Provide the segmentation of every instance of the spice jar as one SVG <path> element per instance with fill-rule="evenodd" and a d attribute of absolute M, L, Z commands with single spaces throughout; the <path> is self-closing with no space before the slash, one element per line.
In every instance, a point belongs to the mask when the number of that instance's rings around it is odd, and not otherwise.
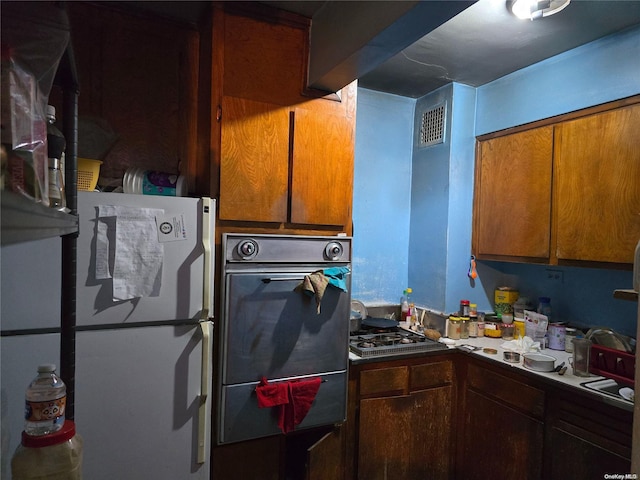
<path fill-rule="evenodd" d="M 512 323 L 506 324 L 502 323 L 501 326 L 502 338 L 505 340 L 513 340 L 514 338 L 515 325 Z"/>
<path fill-rule="evenodd" d="M 459 314 L 461 317 L 465 316 L 469 317 L 470 304 L 469 300 L 461 300 L 460 303 L 460 309 Z"/>
<path fill-rule="evenodd" d="M 470 317 L 469 320 L 469 337 L 472 338 L 476 338 L 478 335 L 478 321 L 477 317 Z"/>
<path fill-rule="evenodd" d="M 469 317 L 465 316 L 461 317 L 460 340 L 461 339 L 468 339 L 469 337 Z"/>
<path fill-rule="evenodd" d="M 449 331 L 448 329 L 450 339 L 457 340 L 461 338 L 461 321 L 460 317 L 456 316 L 450 316 L 449 319 Z"/>

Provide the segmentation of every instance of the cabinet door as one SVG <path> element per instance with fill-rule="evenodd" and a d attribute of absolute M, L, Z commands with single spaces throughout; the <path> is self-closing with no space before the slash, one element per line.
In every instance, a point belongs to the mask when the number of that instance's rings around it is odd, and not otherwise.
<path fill-rule="evenodd" d="M 597 478 L 607 478 L 605 474 L 622 473 L 628 473 L 630 469 L 629 457 L 620 454 L 615 447 L 608 446 L 604 438 L 584 430 L 577 426 L 564 422 L 560 422 L 551 428 L 550 439 L 554 454 L 549 460 L 551 468 L 550 480 L 558 480 L 570 478 L 580 478 L 584 479 Z"/>
<path fill-rule="evenodd" d="M 353 122 L 344 116 L 325 113 L 320 111 L 309 111 L 297 108 L 294 113 L 294 129 L 291 200 L 291 222 L 301 224 L 346 225 L 350 224 L 353 186 L 353 159 L 354 153 Z"/>
<path fill-rule="evenodd" d="M 451 417 L 451 406 L 454 401 L 451 385 L 442 387 L 416 392 L 404 396 L 366 399 L 360 402 L 358 464 L 358 479 L 363 480 L 448 479 L 450 469 Z"/>
<path fill-rule="evenodd" d="M 557 127 L 555 147 L 555 212 L 557 223 L 557 239 L 556 256 L 560 259 L 624 263 L 632 263 L 634 250 L 640 235 L 640 153 L 637 136 L 640 125 L 640 105 L 638 104 L 562 123 Z"/>
<path fill-rule="evenodd" d="M 288 183 L 289 121 L 288 109 L 270 104 L 231 97 L 224 97 L 222 108 L 222 129 L 221 142 L 219 219 L 224 220 L 235 220 L 269 222 L 287 222 Z"/>
<path fill-rule="evenodd" d="M 541 479 L 544 430 L 543 423 L 511 407 L 506 406 L 472 390 L 467 390 L 465 414 L 465 428 L 461 454 L 459 477 L 468 480 L 483 480 L 490 479 L 501 480 L 524 479 L 537 480 Z M 570 476 L 569 478 L 588 478 Z"/>
<path fill-rule="evenodd" d="M 551 223 L 552 157 L 553 127 L 546 126 L 480 142 L 476 170 L 473 241 L 474 254 L 480 258 L 519 257 L 539 262 L 546 261 L 550 254 Z"/>

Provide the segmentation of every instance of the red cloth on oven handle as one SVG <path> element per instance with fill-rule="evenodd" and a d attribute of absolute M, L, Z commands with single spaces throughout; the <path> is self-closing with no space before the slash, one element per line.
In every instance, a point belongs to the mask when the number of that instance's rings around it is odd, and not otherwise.
<path fill-rule="evenodd" d="M 283 407 L 280 417 L 279 426 L 285 434 L 291 431 L 304 420 L 311 407 L 319 389 L 321 382 L 321 377 L 315 377 L 313 378 L 304 380 L 289 382 L 289 403 Z"/>
<path fill-rule="evenodd" d="M 321 382 L 321 377 L 314 377 L 309 379 L 287 382 L 268 383 L 267 379 L 263 377 L 260 383 L 256 388 L 256 392 L 258 399 L 258 405 L 260 408 L 279 407 L 278 427 L 286 434 L 294 430 L 295 426 L 299 425 L 304 419 L 308 413 L 318 392 Z"/>
<path fill-rule="evenodd" d="M 265 377 L 262 377 L 260 384 L 256 387 L 256 391 L 258 402 L 258 406 L 261 408 L 280 406 L 289 402 L 289 391 L 287 382 L 272 383 L 270 384 Z"/>

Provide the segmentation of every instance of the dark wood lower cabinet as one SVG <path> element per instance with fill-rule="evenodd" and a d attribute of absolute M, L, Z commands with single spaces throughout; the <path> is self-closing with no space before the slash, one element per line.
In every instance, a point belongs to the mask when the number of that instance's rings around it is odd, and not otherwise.
<path fill-rule="evenodd" d="M 354 456 L 351 469 L 347 468 L 345 479 L 374 480 L 431 479 L 436 480 L 453 478 L 454 429 L 456 410 L 456 396 L 455 371 L 452 360 L 433 356 L 403 361 L 385 362 L 365 365 L 352 369 L 351 376 L 357 386 L 352 389 L 354 396 L 350 399 L 352 418 L 347 420 L 349 427 L 354 431 L 351 438 L 354 443 L 351 447 Z"/>
<path fill-rule="evenodd" d="M 467 369 L 464 381 L 464 407 L 463 422 L 458 426 L 461 434 L 459 445 L 458 468 L 457 478 L 468 480 L 499 479 L 519 479 L 540 480 L 542 471 L 544 428 L 543 418 L 544 412 L 545 392 L 502 372 L 493 370 L 471 361 L 466 364 Z"/>
<path fill-rule="evenodd" d="M 545 444 L 549 453 L 545 479 L 558 480 L 570 478 L 591 479 L 608 478 L 604 475 L 623 474 L 630 473 L 631 443 L 631 412 L 591 402 L 587 399 L 565 398 L 552 399 L 550 404 Z"/>
<path fill-rule="evenodd" d="M 348 410 L 346 424 L 214 448 L 212 477 L 216 480 L 475 480 L 564 480 L 568 479 L 601 480 L 607 474 L 630 474 L 633 413 L 601 401 L 592 395 L 556 383 L 535 374 L 460 352 L 452 351 L 420 357 L 378 361 L 351 365 L 349 375 Z"/>
<path fill-rule="evenodd" d="M 464 416 L 465 428 L 462 443 L 461 459 L 457 478 L 468 480 L 501 480 L 521 479 L 540 480 L 542 468 L 544 428 L 543 422 L 523 412 L 473 391 L 467 391 L 467 403 Z"/>

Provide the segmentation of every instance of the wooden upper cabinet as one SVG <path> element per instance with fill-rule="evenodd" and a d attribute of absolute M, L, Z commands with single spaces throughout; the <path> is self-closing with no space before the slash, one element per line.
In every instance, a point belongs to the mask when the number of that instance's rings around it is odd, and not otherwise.
<path fill-rule="evenodd" d="M 547 124 L 500 136 L 488 135 L 478 140 L 477 151 L 473 229 L 473 252 L 479 259 L 515 261 L 550 264 L 605 266 L 619 265 L 625 268 L 632 264 L 634 252 L 640 233 L 640 151 L 636 135 L 640 128 L 640 97 L 636 96 L 548 120 Z"/>
<path fill-rule="evenodd" d="M 553 127 L 547 126 L 479 142 L 476 172 L 473 241 L 474 254 L 480 258 L 506 256 L 524 258 L 542 263 L 548 259 L 550 252 Z"/>
<path fill-rule="evenodd" d="M 339 94 L 320 94 L 306 88 L 309 24 L 307 20 L 274 10 L 261 10 L 262 16 L 240 11 L 231 3 L 215 7 L 213 23 L 212 104 L 221 106 L 212 122 L 211 149 L 213 157 L 212 178 L 219 177 L 219 218 L 226 221 L 261 222 L 260 228 L 308 230 L 351 231 L 355 122 L 356 83 L 346 86 Z M 267 11 L 271 11 L 272 17 L 264 16 Z"/>
<path fill-rule="evenodd" d="M 304 224 L 348 225 L 351 217 L 354 145 L 352 121 L 344 116 L 300 109 L 294 109 L 294 132 L 293 143 L 291 223 Z"/>
<path fill-rule="evenodd" d="M 289 113 L 287 109 L 279 106 L 230 97 L 224 97 L 222 107 L 224 113 L 221 144 L 220 174 L 220 198 L 219 213 L 220 219 L 265 222 L 287 222 Z"/>
<path fill-rule="evenodd" d="M 640 103 L 563 123 L 556 128 L 554 161 L 555 165 L 554 183 L 555 187 L 555 213 L 557 226 L 556 255 L 559 259 L 622 263 L 632 263 L 634 250 L 640 236 L 640 150 L 638 140 L 638 133 L 640 129 Z"/>

